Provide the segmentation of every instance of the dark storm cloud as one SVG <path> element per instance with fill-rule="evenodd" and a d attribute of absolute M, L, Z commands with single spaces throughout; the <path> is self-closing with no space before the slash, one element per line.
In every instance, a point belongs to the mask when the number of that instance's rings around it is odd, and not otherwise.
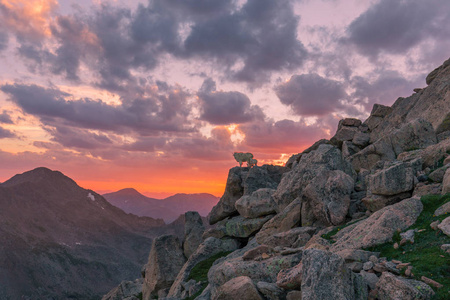
<path fill-rule="evenodd" d="M 0 123 L 7 124 L 13 124 L 12 118 L 11 117 L 8 111 L 3 110 L 3 111 L 0 115 Z"/>
<path fill-rule="evenodd" d="M 212 80 L 207 79 L 197 95 L 201 103 L 201 114 L 200 119 L 215 125 L 224 125 L 234 123 L 244 123 L 259 119 L 263 119 L 264 115 L 260 107 L 255 105 L 252 106 L 250 100 L 246 95 L 235 91 L 229 92 L 215 91 L 215 84 Z"/>
<path fill-rule="evenodd" d="M 0 128 L 0 139 L 7 138 L 12 138 L 17 137 L 15 133 L 14 133 L 9 130 L 5 129 L 1 127 Z"/>
<path fill-rule="evenodd" d="M 275 87 L 275 91 L 281 102 L 286 105 L 291 107 L 295 114 L 305 116 L 320 116 L 325 115 L 343 107 L 340 101 L 347 97 L 345 90 L 342 83 L 337 81 L 324 78 L 316 74 L 305 74 L 301 75 L 293 75 L 290 80 Z"/>
<path fill-rule="evenodd" d="M 397 72 L 389 71 L 380 72 L 380 73 L 374 81 L 370 82 L 366 79 L 359 76 L 352 78 L 351 83 L 352 88 L 355 90 L 351 97 L 356 103 L 364 105 L 367 112 L 370 112 L 374 103 L 390 105 L 400 96 L 406 97 L 412 94 L 415 87 L 421 87 L 422 78 L 411 81 L 407 80 Z"/>
<path fill-rule="evenodd" d="M 383 51 L 388 53 L 401 54 L 428 38 L 435 39 L 447 39 L 450 32 L 449 24 L 450 22 L 450 2 L 446 0 L 431 0 L 427 1 L 417 0 L 381 0 L 352 22 L 348 28 L 348 41 L 356 46 L 363 55 L 375 56 Z"/>
<path fill-rule="evenodd" d="M 220 66 L 225 72 L 224 77 L 256 85 L 268 80 L 272 71 L 291 70 L 302 65 L 307 55 L 305 48 L 301 42 L 297 40 L 297 29 L 299 17 L 294 14 L 291 1 L 249 0 L 240 7 L 233 1 L 191 0 L 187 1 L 175 0 L 165 1 L 158 0 L 139 5 L 134 11 L 104 3 L 88 14 L 76 13 L 72 15 L 57 16 L 51 24 L 51 39 L 56 42 L 56 48 L 50 50 L 43 41 L 24 37 L 20 39 L 19 54 L 31 61 L 31 70 L 47 71 L 74 81 L 79 81 L 79 71 L 82 63 L 98 76 L 97 85 L 112 91 L 124 91 L 126 82 L 134 81 L 133 70 L 150 71 L 160 64 L 162 58 L 169 54 L 184 60 L 194 59 Z"/>
<path fill-rule="evenodd" d="M 302 43 L 297 40 L 297 33 L 298 17 L 294 15 L 290 1 L 248 0 L 239 11 L 198 22 L 192 26 L 192 31 L 185 41 L 185 47 L 187 54 L 202 57 L 207 57 L 216 60 L 230 68 L 236 63 L 244 64 L 238 71 L 228 71 L 230 76 L 236 80 L 250 83 L 254 83 L 261 80 L 267 80 L 270 72 L 299 67 L 306 57 L 306 51 Z"/>
<path fill-rule="evenodd" d="M 178 88 L 165 93 L 157 93 L 136 98 L 130 99 L 117 106 L 110 105 L 104 102 L 87 98 L 77 100 L 73 100 L 71 95 L 56 89 L 45 88 L 35 85 L 27 85 L 15 84 L 1 86 L 0 90 L 9 95 L 9 99 L 15 103 L 26 113 L 40 117 L 42 122 L 51 126 L 64 125 L 93 129 L 125 132 L 132 131 L 144 135 L 154 135 L 162 131 L 174 132 L 181 131 L 190 131 L 186 118 L 190 112 L 190 107 L 187 103 L 187 94 Z"/>

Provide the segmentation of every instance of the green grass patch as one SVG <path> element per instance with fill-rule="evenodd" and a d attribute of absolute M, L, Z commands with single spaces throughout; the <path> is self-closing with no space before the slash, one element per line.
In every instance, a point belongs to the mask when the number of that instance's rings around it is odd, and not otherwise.
<path fill-rule="evenodd" d="M 200 295 L 207 286 L 208 284 L 208 279 L 207 275 L 209 270 L 215 261 L 220 258 L 226 256 L 232 252 L 230 251 L 226 251 L 228 252 L 222 252 L 218 253 L 211 257 L 205 260 L 200 262 L 196 265 L 195 265 L 191 271 L 187 280 L 188 281 L 192 279 L 193 279 L 198 282 L 203 282 L 202 288 L 195 294 L 190 297 L 186 298 L 186 300 L 193 300 Z"/>
<path fill-rule="evenodd" d="M 442 196 L 438 195 L 428 195 L 421 198 L 424 208 L 416 223 L 407 229 L 425 229 L 424 231 L 415 233 L 414 244 L 406 244 L 396 249 L 393 248 L 393 244 L 400 241 L 400 236 L 398 232 L 393 236 L 393 241 L 366 249 L 370 251 L 381 252 L 380 257 L 386 257 L 390 260 L 395 259 L 404 262 L 410 262 L 413 267 L 414 278 L 418 280 L 423 276 L 430 278 L 444 285 L 441 289 L 432 288 L 437 293 L 433 299 L 449 299 L 450 285 L 450 255 L 443 252 L 440 248 L 441 244 L 450 244 L 450 238 L 444 234 L 439 230 L 435 231 L 431 229 L 430 224 L 437 220 L 441 221 L 450 215 L 435 216 L 434 211 L 442 205 L 450 201 L 450 194 Z"/>
<path fill-rule="evenodd" d="M 196 265 L 195 265 L 191 271 L 187 280 L 188 281 L 192 279 L 193 279 L 198 282 L 203 281 L 201 282 L 206 281 L 208 280 L 207 275 L 209 270 L 213 264 L 216 260 L 227 255 L 231 253 L 232 252 L 220 252 L 209 258 L 205 260 L 200 262 Z"/>

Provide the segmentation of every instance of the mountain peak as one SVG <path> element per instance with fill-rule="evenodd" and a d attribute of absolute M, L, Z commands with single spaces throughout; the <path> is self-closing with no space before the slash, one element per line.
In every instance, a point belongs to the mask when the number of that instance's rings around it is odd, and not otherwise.
<path fill-rule="evenodd" d="M 124 188 L 114 193 L 116 194 L 124 196 L 144 196 L 144 195 L 140 193 L 140 192 L 133 188 Z"/>
<path fill-rule="evenodd" d="M 62 173 L 58 171 L 54 171 L 49 169 L 45 167 L 39 167 L 29 171 L 25 172 L 21 174 L 17 174 L 8 180 L 1 184 L 5 187 L 12 186 L 28 182 L 36 183 L 44 181 L 54 183 L 62 183 L 66 185 L 77 186 L 76 182 Z"/>

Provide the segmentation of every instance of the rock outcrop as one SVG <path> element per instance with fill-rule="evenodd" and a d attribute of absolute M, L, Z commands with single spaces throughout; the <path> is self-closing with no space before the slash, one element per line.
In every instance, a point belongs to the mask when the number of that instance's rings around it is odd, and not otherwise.
<path fill-rule="evenodd" d="M 450 211 L 448 202 L 436 209 L 433 218 L 438 218 L 426 228 L 412 228 L 422 213 L 431 214 L 429 208 L 422 207 L 430 200 L 417 196 L 450 192 L 450 128 L 445 127 L 450 118 L 449 83 L 450 71 L 446 64 L 429 75 L 430 86 L 407 98 L 399 98 L 392 107 L 375 104 L 367 121 L 347 118 L 340 121 L 337 132 L 331 140 L 321 140 L 301 153 L 291 156 L 284 167 L 268 166 L 246 168 L 234 167 L 229 172 L 224 194 L 209 216 L 209 222 L 215 226 L 204 233 L 196 213 L 186 217 L 186 230 L 183 253 L 177 240 L 155 240 L 150 257 L 152 262 L 147 265 L 143 291 L 145 300 L 157 294 L 161 300 L 184 299 L 200 293 L 196 300 L 225 299 L 408 299 L 430 299 L 434 293 L 429 284 L 439 289 L 440 284 L 426 277 L 411 279 L 416 271 L 411 263 L 388 259 L 370 247 L 392 245 L 394 250 L 402 251 L 417 242 L 427 230 L 436 230 L 436 236 L 450 237 L 450 217 L 441 217 Z M 169 246 L 174 248 L 180 263 L 175 266 L 179 271 L 176 277 L 165 278 L 160 273 L 167 262 L 160 257 Z M 192 279 L 191 273 L 207 262 L 213 263 L 207 271 L 207 279 Z M 448 242 L 438 245 L 447 256 Z M 184 264 L 184 256 L 189 258 Z"/>
<path fill-rule="evenodd" d="M 194 212 L 190 211 L 185 213 L 185 239 L 183 243 L 183 248 L 185 257 L 188 258 L 192 255 L 201 243 L 202 241 L 202 236 L 205 230 L 202 219 L 198 212 Z"/>
<path fill-rule="evenodd" d="M 170 288 L 176 277 L 186 261 L 181 244 L 181 243 L 177 237 L 170 235 L 165 235 L 154 239 L 145 270 L 145 274 L 143 288 L 143 299 L 149 300 L 154 296 L 156 296 L 159 290 Z"/>

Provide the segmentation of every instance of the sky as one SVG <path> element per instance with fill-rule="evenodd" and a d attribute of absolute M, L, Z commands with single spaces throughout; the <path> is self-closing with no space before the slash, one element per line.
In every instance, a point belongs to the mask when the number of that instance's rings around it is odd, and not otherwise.
<path fill-rule="evenodd" d="M 210 193 L 219 196 L 223 193 L 229 168 L 237 166 L 232 152 L 252 152 L 260 165 L 265 163 L 282 164 L 293 154 L 301 152 L 319 139 L 333 137 L 339 120 L 345 117 L 367 118 L 374 103 L 392 105 L 397 98 L 410 96 L 415 88 L 425 87 L 425 76 L 450 56 L 450 0 L 152 0 L 148 1 L 94 0 L 0 0 L 0 183 L 16 174 L 41 166 L 60 171 L 77 181 L 82 186 L 102 193 L 133 187 L 149 196 L 160 198 L 176 193 Z"/>

